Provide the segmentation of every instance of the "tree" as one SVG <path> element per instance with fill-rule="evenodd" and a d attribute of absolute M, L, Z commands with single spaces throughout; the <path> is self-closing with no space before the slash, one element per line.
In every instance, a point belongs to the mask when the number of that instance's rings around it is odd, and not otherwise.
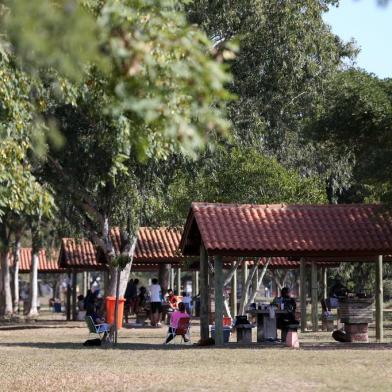
<path fill-rule="evenodd" d="M 351 69 L 340 73 L 333 79 L 326 90 L 326 99 L 325 103 L 314 120 L 309 122 L 308 127 L 309 134 L 316 140 L 328 141 L 339 154 L 352 154 L 355 163 L 354 173 L 357 184 L 367 186 L 367 195 L 365 186 L 361 193 L 373 200 L 390 200 L 391 194 L 392 144 L 391 130 L 392 118 L 392 102 L 391 97 L 392 85 L 390 80 L 380 80 L 375 76 L 360 70 Z"/>
<path fill-rule="evenodd" d="M 53 200 L 48 189 L 37 182 L 36 177 L 32 174 L 30 157 L 35 148 L 34 131 L 38 131 L 38 125 L 32 114 L 35 109 L 36 100 L 30 96 L 30 92 L 37 86 L 34 80 L 17 68 L 11 58 L 1 53 L 0 58 L 0 185 L 0 249 L 2 286 L 0 296 L 0 315 L 9 315 L 13 312 L 11 288 L 11 278 L 8 257 L 13 235 L 19 236 L 21 220 L 32 213 L 36 207 L 39 199 L 45 214 L 53 208 Z"/>
<path fill-rule="evenodd" d="M 160 222 L 170 225 L 182 225 L 192 201 L 265 204 L 272 203 L 320 203 L 325 202 L 323 183 L 315 177 L 303 178 L 294 170 L 287 170 L 273 158 L 262 154 L 255 148 L 240 146 L 219 145 L 214 151 L 207 152 L 203 158 L 196 163 L 183 163 L 173 175 L 173 180 L 169 185 L 162 214 L 157 216 Z"/>
<path fill-rule="evenodd" d="M 341 67 L 343 58 L 350 58 L 356 53 L 352 43 L 346 44 L 331 32 L 330 27 L 324 23 L 321 15 L 338 2 L 334 0 L 303 0 L 292 2 L 269 0 L 227 2 L 225 1 L 212 2 L 204 0 L 196 0 L 189 5 L 189 19 L 203 27 L 219 48 L 224 43 L 237 40 L 239 45 L 238 56 L 229 64 L 234 79 L 230 90 L 238 96 L 238 100 L 230 105 L 229 117 L 233 121 L 235 133 L 241 143 L 247 143 L 275 153 L 280 161 L 284 161 L 291 143 L 300 148 L 295 136 L 301 128 L 302 120 L 317 107 L 322 97 L 321 93 L 328 79 Z"/>
<path fill-rule="evenodd" d="M 108 1 L 103 4 L 91 1 L 82 2 L 87 8 L 69 7 L 69 2 L 45 2 L 33 7 L 27 2 L 21 0 L 16 2 L 7 2 L 10 12 L 3 17 L 6 34 L 14 49 L 18 64 L 41 81 L 45 89 L 42 105 L 34 111 L 48 127 L 54 122 L 66 138 L 65 150 L 57 151 L 49 141 L 46 163 L 33 170 L 42 183 L 50 182 L 55 190 L 58 203 L 64 214 L 97 245 L 112 268 L 126 268 L 129 273 L 138 227 L 147 208 L 153 208 L 154 200 L 150 202 L 149 189 L 159 192 L 160 182 L 156 175 L 161 173 L 160 166 L 170 167 L 168 156 L 174 153 L 186 153 L 194 156 L 212 134 L 225 134 L 228 125 L 224 118 L 224 102 L 231 96 L 223 87 L 229 78 L 223 67 L 213 57 L 212 44 L 203 33 L 188 24 L 180 9 L 172 1 L 154 0 L 143 2 Z M 114 247 L 110 232 L 113 225 L 120 226 L 120 247 Z M 85 46 L 80 37 L 91 40 L 91 48 L 98 50 L 100 61 L 96 60 L 96 52 L 79 53 Z M 86 35 L 78 35 L 84 20 L 87 24 Z M 60 45 L 53 44 L 58 38 Z"/>
<path fill-rule="evenodd" d="M 235 42 L 240 46 L 237 55 L 234 59 L 227 62 L 233 75 L 233 82 L 229 85 L 230 91 L 237 95 L 238 99 L 229 105 L 228 115 L 233 124 L 233 130 L 237 143 L 256 148 L 263 154 L 272 155 L 287 168 L 295 170 L 305 177 L 317 176 L 324 182 L 329 202 L 334 203 L 338 198 L 351 184 L 353 163 L 350 155 L 338 155 L 327 142 L 314 143 L 303 133 L 303 129 L 309 118 L 315 115 L 324 101 L 324 91 L 330 80 L 337 72 L 354 58 L 357 52 L 353 42 L 346 43 L 332 33 L 330 28 L 323 20 L 323 13 L 337 4 L 337 1 L 320 0 L 282 1 L 266 0 L 250 1 L 216 1 L 196 0 L 188 5 L 188 16 L 191 21 L 200 25 L 215 42 L 217 51 L 224 50 L 226 43 Z"/>

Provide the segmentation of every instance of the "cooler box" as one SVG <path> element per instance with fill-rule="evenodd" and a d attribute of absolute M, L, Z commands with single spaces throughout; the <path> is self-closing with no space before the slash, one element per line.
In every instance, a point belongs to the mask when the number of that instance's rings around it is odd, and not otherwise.
<path fill-rule="evenodd" d="M 229 327 L 225 327 L 224 325 L 223 330 L 223 339 L 224 343 L 228 343 L 230 338 L 231 330 L 231 328 Z M 215 339 L 215 326 L 212 326 L 211 329 L 211 338 Z"/>
<path fill-rule="evenodd" d="M 110 324 L 114 325 L 114 321 L 115 307 L 116 298 L 115 297 L 109 296 L 110 297 L 106 297 L 106 322 Z M 118 302 L 117 329 L 121 329 L 123 324 L 123 319 L 124 307 L 125 299 L 121 297 Z"/>

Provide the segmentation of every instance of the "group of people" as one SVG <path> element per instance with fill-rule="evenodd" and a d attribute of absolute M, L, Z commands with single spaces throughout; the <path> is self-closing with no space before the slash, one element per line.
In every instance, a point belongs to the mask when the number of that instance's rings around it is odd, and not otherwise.
<path fill-rule="evenodd" d="M 185 292 L 182 292 L 182 297 L 177 296 L 172 289 L 168 289 L 166 294 L 164 293 L 157 279 L 153 277 L 151 284 L 148 288 L 142 287 L 138 288 L 139 283 L 139 279 L 131 279 L 128 283 L 125 294 L 125 307 L 124 311 L 125 321 L 128 323 L 130 315 L 145 311 L 149 313 L 150 317 L 151 326 L 157 327 L 161 327 L 161 322 L 166 316 L 170 317 L 177 310 L 179 310 L 179 304 L 182 303 L 187 314 L 190 315 L 192 308 L 192 297 Z"/>
<path fill-rule="evenodd" d="M 143 286 L 138 289 L 139 279 L 131 279 L 128 283 L 125 294 L 125 320 L 128 322 L 130 314 L 136 314 L 140 311 L 149 311 L 150 315 L 151 326 L 156 327 L 160 327 L 163 313 L 168 314 L 170 318 L 168 334 L 164 344 L 169 343 L 174 337 L 179 324 L 181 318 L 190 319 L 192 304 L 192 298 L 184 292 L 182 294 L 182 302 L 179 301 L 179 297 L 177 297 L 172 289 L 167 290 L 166 296 L 162 291 L 162 289 L 155 277 L 148 288 L 148 290 Z M 184 337 L 185 343 L 190 338 Z"/>

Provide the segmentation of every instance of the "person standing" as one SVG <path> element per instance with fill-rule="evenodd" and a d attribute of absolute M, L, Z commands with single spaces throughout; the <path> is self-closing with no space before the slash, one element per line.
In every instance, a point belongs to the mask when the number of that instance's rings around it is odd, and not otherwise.
<path fill-rule="evenodd" d="M 137 279 L 132 279 L 128 282 L 127 286 L 124 297 L 125 297 L 125 320 L 127 324 L 128 322 L 129 314 L 132 314 L 131 315 L 135 313 L 137 298 L 137 292 L 139 280 Z"/>
<path fill-rule="evenodd" d="M 154 326 L 161 326 L 160 322 L 162 307 L 162 290 L 156 278 L 152 278 L 152 283 L 149 287 L 151 306 L 151 325 Z"/>
<path fill-rule="evenodd" d="M 184 304 L 186 312 L 189 315 L 191 315 L 192 305 L 192 298 L 187 292 L 183 292 L 182 295 L 182 303 Z"/>

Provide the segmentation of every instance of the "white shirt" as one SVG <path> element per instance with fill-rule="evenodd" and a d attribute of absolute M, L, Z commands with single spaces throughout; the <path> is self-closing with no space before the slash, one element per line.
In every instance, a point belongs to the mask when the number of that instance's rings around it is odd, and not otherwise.
<path fill-rule="evenodd" d="M 161 302 L 161 295 L 160 297 L 161 290 L 161 286 L 158 284 L 152 284 L 149 288 L 151 298 L 151 302 Z"/>

